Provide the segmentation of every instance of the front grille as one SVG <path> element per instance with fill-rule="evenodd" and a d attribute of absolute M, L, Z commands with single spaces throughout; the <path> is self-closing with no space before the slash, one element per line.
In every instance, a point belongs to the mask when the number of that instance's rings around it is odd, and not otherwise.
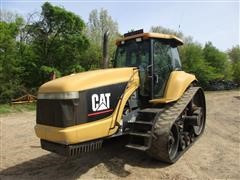
<path fill-rule="evenodd" d="M 66 127 L 75 125 L 77 120 L 76 111 L 78 108 L 78 103 L 79 99 L 65 100 L 53 100 L 43 99 L 39 99 L 37 102 L 37 123 L 40 124 L 53 126 L 58 127 Z"/>

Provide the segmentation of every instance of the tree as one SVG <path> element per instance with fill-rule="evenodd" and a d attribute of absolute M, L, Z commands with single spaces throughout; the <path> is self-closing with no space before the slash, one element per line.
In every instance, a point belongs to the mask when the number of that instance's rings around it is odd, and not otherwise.
<path fill-rule="evenodd" d="M 223 79 L 228 80 L 229 80 L 232 78 L 231 65 L 229 61 L 228 60 L 227 55 L 223 52 L 219 51 L 216 47 L 213 46 L 211 42 L 207 42 L 204 47 L 203 51 L 204 57 L 209 65 L 214 68 L 214 70 L 213 68 L 214 73 L 218 74 L 218 79 L 223 80 Z"/>
<path fill-rule="evenodd" d="M 181 48 L 181 52 L 180 55 L 183 67 L 183 70 L 187 71 L 187 72 L 195 74 L 199 82 L 203 87 L 207 87 L 209 82 L 219 77 L 217 73 L 216 75 L 213 70 L 213 67 L 209 66 L 207 62 L 205 61 L 203 53 L 203 49 L 202 49 L 201 45 L 194 43 L 190 43 L 192 44 L 188 44 Z"/>
<path fill-rule="evenodd" d="M 235 45 L 237 46 L 234 46 L 230 49 L 228 50 L 228 54 L 232 62 L 237 63 L 235 62 L 240 62 L 240 46 L 239 45 Z"/>
<path fill-rule="evenodd" d="M 19 33 L 20 27 L 23 23 L 23 19 L 19 17 L 17 17 L 14 22 L 12 19 L 10 22 L 2 21 L 0 21 L 0 82 L 1 86 L 0 87 L 0 103 L 7 102 L 9 101 L 17 95 L 18 95 L 19 90 L 21 85 L 20 84 L 20 75 L 22 71 L 22 68 L 18 66 L 20 63 L 18 53 L 18 47 L 16 39 L 17 39 Z"/>
<path fill-rule="evenodd" d="M 43 4 L 42 9 L 40 20 L 33 23 L 27 27 L 31 38 L 31 45 L 34 53 L 35 59 L 34 63 L 35 69 L 35 73 L 34 77 L 38 77 L 35 81 L 35 86 L 40 85 L 49 78 L 49 71 L 56 71 L 64 75 L 81 70 L 82 72 L 83 68 L 79 68 L 81 65 L 82 55 L 84 51 L 88 48 L 89 44 L 87 38 L 83 34 L 83 32 L 85 25 L 82 19 L 78 16 L 71 12 L 67 11 L 63 8 L 51 5 L 51 4 L 47 2 Z"/>
<path fill-rule="evenodd" d="M 90 12 L 89 16 L 89 20 L 87 24 L 87 30 L 86 34 L 89 39 L 91 48 L 87 51 L 86 57 L 89 58 L 90 62 L 92 62 L 91 67 L 88 65 L 87 69 L 92 68 L 98 68 L 103 65 L 102 58 L 103 37 L 105 32 L 108 31 L 109 33 L 109 42 L 108 46 L 109 52 L 109 57 L 113 57 L 114 52 L 116 48 L 115 43 L 117 37 L 119 37 L 118 26 L 117 22 L 113 21 L 112 17 L 108 14 L 107 10 L 101 9 L 99 13 L 96 8 Z"/>
<path fill-rule="evenodd" d="M 22 19 L 21 16 L 20 16 L 17 14 L 10 11 L 4 10 L 6 9 L 1 9 L 0 14 L 1 22 L 12 23 L 13 23 L 17 20 L 15 19 L 19 19 L 18 18 Z"/>
<path fill-rule="evenodd" d="M 228 54 L 230 59 L 231 59 L 232 64 L 233 76 L 233 80 L 240 85 L 240 46 L 238 45 L 233 47 L 229 50 L 228 49 Z"/>

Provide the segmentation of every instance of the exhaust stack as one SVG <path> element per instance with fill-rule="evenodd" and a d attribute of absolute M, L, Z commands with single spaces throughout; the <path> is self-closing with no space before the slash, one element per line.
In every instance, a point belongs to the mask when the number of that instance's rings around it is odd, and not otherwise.
<path fill-rule="evenodd" d="M 104 33 L 103 40 L 103 66 L 104 70 L 106 68 L 108 68 L 109 61 L 108 58 L 108 43 L 109 31 L 108 30 Z"/>

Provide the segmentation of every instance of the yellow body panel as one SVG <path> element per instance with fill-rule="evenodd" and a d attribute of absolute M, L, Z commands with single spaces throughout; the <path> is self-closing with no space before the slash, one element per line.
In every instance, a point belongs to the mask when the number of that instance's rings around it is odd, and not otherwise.
<path fill-rule="evenodd" d="M 167 103 L 172 102 L 177 100 L 182 96 L 185 91 L 190 85 L 193 82 L 197 80 L 195 76 L 195 75 L 190 74 L 183 71 L 175 71 L 171 72 L 167 85 L 165 89 L 164 96 L 163 98 L 150 100 L 150 103 Z"/>
<path fill-rule="evenodd" d="M 183 45 L 183 41 L 177 37 L 173 35 L 158 33 L 140 33 L 142 34 L 138 34 L 130 36 L 125 37 L 117 40 L 116 43 L 118 45 L 119 45 L 121 41 L 126 41 L 132 39 L 139 38 L 137 37 L 142 37 L 144 39 L 154 38 L 163 39 L 171 40 L 175 41 L 177 45 Z"/>
<path fill-rule="evenodd" d="M 114 68 L 110 69 L 106 69 L 90 71 L 74 74 L 59 78 L 48 82 L 42 85 L 39 89 L 38 93 L 43 93 L 72 92 L 76 92 L 85 90 L 99 87 L 109 85 L 115 84 L 123 82 L 127 82 L 133 73 L 133 68 Z"/>

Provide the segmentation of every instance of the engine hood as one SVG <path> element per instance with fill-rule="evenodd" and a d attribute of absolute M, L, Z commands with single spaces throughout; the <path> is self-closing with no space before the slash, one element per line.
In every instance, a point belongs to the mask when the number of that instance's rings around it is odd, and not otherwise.
<path fill-rule="evenodd" d="M 117 68 L 105 69 L 90 71 L 74 74 L 73 74 L 56 79 L 48 82 L 42 85 L 39 89 L 38 93 L 52 93 L 73 92 L 77 92 L 95 88 L 103 86 L 125 82 L 129 81 L 129 80 L 134 73 L 134 68 L 130 67 L 132 68 Z"/>

